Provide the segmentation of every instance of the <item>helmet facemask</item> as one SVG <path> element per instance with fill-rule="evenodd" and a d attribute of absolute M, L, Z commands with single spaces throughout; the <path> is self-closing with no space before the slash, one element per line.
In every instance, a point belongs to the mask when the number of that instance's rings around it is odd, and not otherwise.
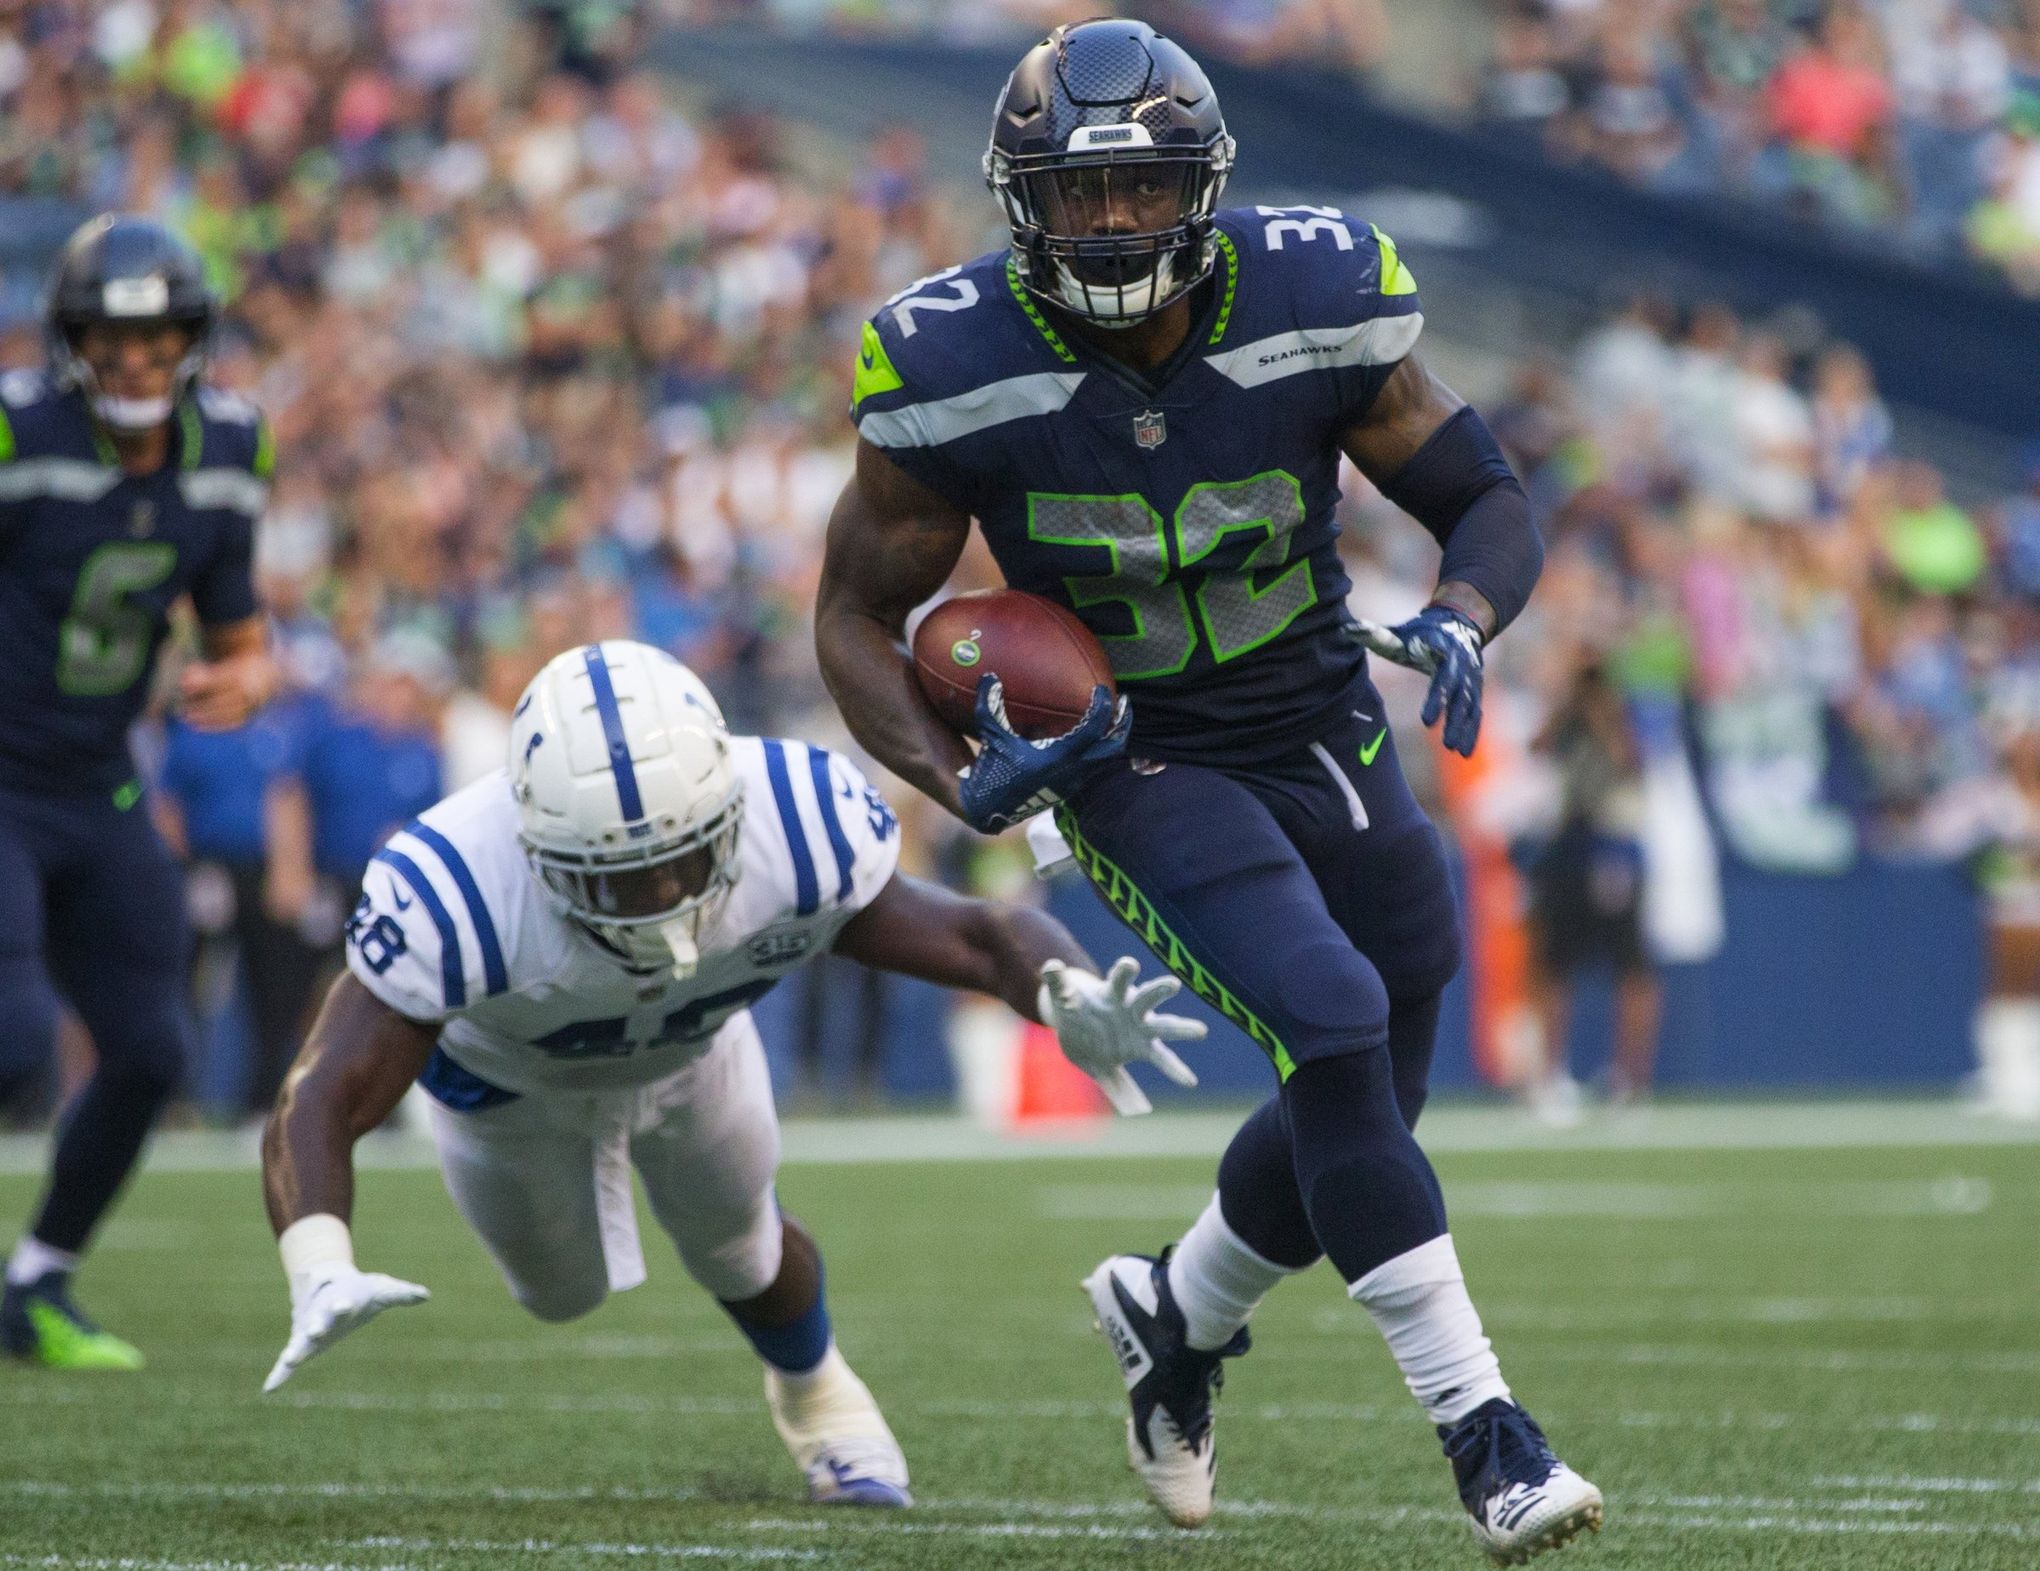
<path fill-rule="evenodd" d="M 1023 286 L 1071 314 L 1106 327 L 1128 327 L 1160 311 L 1210 275 L 1215 259 L 1214 215 L 1231 166 L 1233 142 L 1226 134 L 1203 146 L 1154 145 L 1144 125 L 1079 126 L 1064 152 L 1010 154 L 994 146 L 984 159 L 988 182 L 1007 211 L 1016 267 Z"/>
<path fill-rule="evenodd" d="M 668 967 L 684 978 L 698 965 L 700 938 L 721 911 L 738 877 L 737 847 L 745 800 L 738 784 L 709 815 L 661 843 L 581 852 L 523 842 L 532 866 L 549 891 L 566 906 L 570 915 L 602 942 L 645 969 Z"/>

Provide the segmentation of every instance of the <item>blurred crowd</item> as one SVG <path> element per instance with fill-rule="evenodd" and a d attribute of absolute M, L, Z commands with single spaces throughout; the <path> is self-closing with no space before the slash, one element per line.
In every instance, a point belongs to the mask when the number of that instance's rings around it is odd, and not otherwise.
<path fill-rule="evenodd" d="M 857 327 L 874 302 L 977 245 L 928 194 L 915 138 L 897 133 L 832 166 L 825 150 L 746 113 L 689 112 L 632 63 L 656 20 L 629 7 L 410 0 L 305 6 L 286 0 L 40 0 L 0 8 L 0 213 L 45 198 L 159 215 L 194 240 L 227 307 L 209 375 L 255 401 L 274 426 L 280 461 L 256 564 L 288 674 L 288 694 L 258 725 L 226 738 L 201 737 L 170 719 L 156 744 L 163 816 L 202 872 L 191 887 L 200 925 L 243 951 L 262 1063 L 230 1095 L 264 1106 L 301 1013 L 308 975 L 329 964 L 366 857 L 394 825 L 502 760 L 510 705 L 547 656 L 579 640 L 632 635 L 673 651 L 713 683 L 735 728 L 837 736 L 807 635 L 825 517 L 852 463 L 847 403 Z M 0 292 L 0 367 L 39 363 L 39 270 L 19 267 Z M 200 968 L 202 997 L 234 975 Z"/>
<path fill-rule="evenodd" d="M 2040 5 L 2031 0 L 1501 0 L 1494 53 L 1477 98 L 1488 120 L 1534 132 L 1559 157 L 1595 162 L 1643 184 L 1685 193 L 1729 192 L 1783 205 L 1806 217 L 1866 228 L 1923 256 L 1967 253 L 2030 292 L 2040 292 Z"/>
<path fill-rule="evenodd" d="M 846 409 L 856 328 L 875 300 L 995 241 L 991 208 L 931 187 L 913 134 L 891 132 L 851 154 L 747 112 L 689 106 L 632 64 L 658 17 L 627 5 L 388 0 L 305 7 L 283 0 L 39 0 L 0 9 L 0 220 L 40 198 L 155 213 L 193 237 L 228 307 L 211 374 L 256 401 L 276 428 L 280 463 L 257 565 L 289 680 L 285 698 L 245 732 L 206 738 L 166 719 L 149 745 L 159 817 L 193 864 L 201 1013 L 241 1045 L 209 1058 L 201 1097 L 224 1115 L 268 1103 L 371 851 L 395 825 L 500 761 L 515 695 L 549 655 L 578 640 L 632 635 L 673 651 L 714 684 L 735 727 L 844 740 L 814 670 L 809 625 L 823 524 L 853 458 Z M 1646 297 L 1594 330 L 1568 364 L 1532 362 L 1489 416 L 1532 492 L 1552 553 L 1533 611 L 1497 652 L 1486 756 L 1503 758 L 1495 788 L 1445 802 L 1462 824 L 1522 843 L 1633 841 L 1648 764 L 1690 739 L 1725 840 L 1760 865 L 1831 872 L 1861 852 L 1950 857 L 2040 837 L 2040 457 L 2024 493 L 1981 507 L 1957 505 L 1929 466 L 1899 458 L 1868 367 L 1851 349 L 1708 305 L 1682 313 Z M 1399 613 L 1428 589 L 1429 543 L 1351 479 L 1350 545 L 1361 586 Z M 1660 37 L 1585 4 L 1517 18 L 1509 38 L 1556 51 Z M 37 277 L 0 273 L 0 367 L 38 362 Z M 914 856 L 981 883 L 1023 876 L 973 843 L 934 844 L 901 794 Z M 1733 5 L 1666 12 L 1679 39 L 1747 15 Z M 1546 118 L 1560 139 L 1579 99 L 1568 75 Z M 878 1004 L 857 1002 L 862 1059 L 873 1058 Z"/>

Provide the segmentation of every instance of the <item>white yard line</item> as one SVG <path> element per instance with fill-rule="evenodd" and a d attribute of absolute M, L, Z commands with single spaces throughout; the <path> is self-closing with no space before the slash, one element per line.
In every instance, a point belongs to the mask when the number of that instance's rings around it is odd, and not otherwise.
<path fill-rule="evenodd" d="M 1640 1151 L 1680 1149 L 1799 1150 L 1857 1147 L 1962 1147 L 2040 1144 L 2040 1125 L 1979 1116 L 1953 1100 L 1835 1101 L 1796 1099 L 1659 1105 L 1624 1115 L 1595 1118 L 1572 1130 L 1546 1130 L 1510 1106 L 1447 1103 L 1428 1110 L 1419 1133 L 1433 1152 Z M 1176 1156 L 1217 1158 L 1247 1110 L 1245 1105 L 1221 1110 L 1175 1112 L 1022 1135 L 987 1129 L 951 1116 L 789 1121 L 785 1126 L 785 1158 L 790 1163 L 869 1163 Z M 148 1161 L 155 1171 L 241 1171 L 258 1166 L 258 1135 L 248 1132 L 169 1131 L 156 1139 Z M 412 1169 L 436 1166 L 430 1143 L 422 1136 L 377 1133 L 355 1148 L 358 1167 Z M 38 1176 L 48 1165 L 48 1141 L 41 1135 L 0 1135 L 0 1175 Z"/>
<path fill-rule="evenodd" d="M 182 1560 L 135 1557 L 0 1554 L 0 1566 L 42 1568 L 46 1571 L 412 1571 L 408 1565 L 386 1563 L 332 1562 L 319 1563 L 227 1560 Z"/>
<path fill-rule="evenodd" d="M 710 1545 L 621 1542 L 565 1542 L 546 1539 L 498 1540 L 459 1537 L 448 1538 L 373 1536 L 341 1542 L 341 1547 L 419 1551 L 533 1555 L 564 1554 L 668 1560 L 729 1560 L 749 1562 L 811 1561 L 822 1558 L 822 1552 L 813 1550 Z"/>

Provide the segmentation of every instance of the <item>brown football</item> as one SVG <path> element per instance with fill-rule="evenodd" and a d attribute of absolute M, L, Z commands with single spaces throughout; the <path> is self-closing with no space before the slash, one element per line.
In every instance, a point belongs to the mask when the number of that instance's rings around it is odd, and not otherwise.
<path fill-rule="evenodd" d="M 921 688 L 942 718 L 962 735 L 976 734 L 976 693 L 982 677 L 990 672 L 1001 677 L 1008 721 L 1016 732 L 1033 741 L 1061 734 L 1080 722 L 1099 683 L 1117 692 L 1109 663 L 1101 644 L 1072 612 L 1042 597 L 1013 589 L 964 593 L 936 606 L 919 625 L 913 639 L 913 654 Z"/>

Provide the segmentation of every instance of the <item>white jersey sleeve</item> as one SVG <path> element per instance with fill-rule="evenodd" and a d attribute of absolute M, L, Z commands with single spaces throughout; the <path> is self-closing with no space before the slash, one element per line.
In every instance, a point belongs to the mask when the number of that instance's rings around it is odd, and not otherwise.
<path fill-rule="evenodd" d="M 346 960 L 355 978 L 395 1011 L 420 1022 L 441 1022 L 509 988 L 504 922 L 515 918 L 517 881 L 527 878 L 515 840 L 498 821 L 510 810 L 507 777 L 500 770 L 434 807 L 398 831 L 372 859 L 364 875 L 363 893 L 346 928 Z"/>
<path fill-rule="evenodd" d="M 792 903 L 791 915 L 824 928 L 829 941 L 841 925 L 875 899 L 896 872 L 899 854 L 898 820 L 879 792 L 849 760 L 803 742 L 760 739 L 766 800 L 752 799 L 746 810 L 764 825 Z"/>

